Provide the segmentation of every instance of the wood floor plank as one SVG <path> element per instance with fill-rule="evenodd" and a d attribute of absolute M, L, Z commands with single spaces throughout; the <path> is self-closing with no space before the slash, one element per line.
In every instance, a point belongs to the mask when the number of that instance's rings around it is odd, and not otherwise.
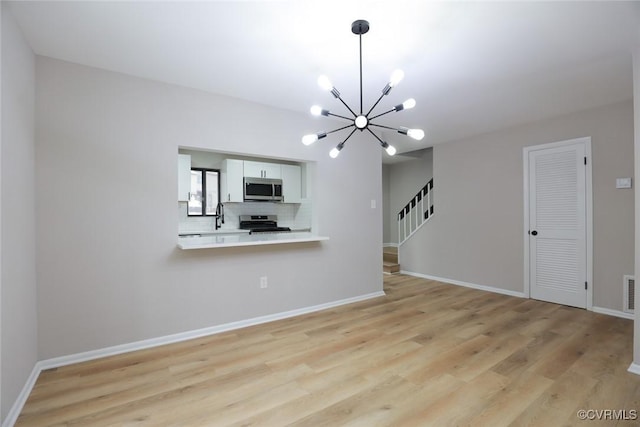
<path fill-rule="evenodd" d="M 563 340 L 561 336 L 551 331 L 546 331 L 535 337 L 531 341 L 491 368 L 493 371 L 505 376 L 520 375 L 522 371 L 532 364 L 543 358 L 562 344 Z"/>
<path fill-rule="evenodd" d="M 377 425 L 371 417 L 376 417 L 378 411 L 388 409 L 388 401 L 401 401 L 416 392 L 417 387 L 399 376 L 393 375 L 386 377 L 382 377 L 377 381 L 372 381 L 370 387 L 363 391 L 347 398 L 327 408 L 317 412 L 292 424 L 298 426 L 312 426 L 316 427 L 325 426 L 347 425 L 356 422 L 360 425 Z"/>
<path fill-rule="evenodd" d="M 441 395 L 438 399 L 411 412 L 399 421 L 399 425 L 416 426 L 449 426 L 464 425 L 464 420 L 471 414 L 478 413 L 489 404 L 493 396 L 501 390 L 507 384 L 508 379 L 491 371 L 487 371 L 471 381 L 449 393 Z"/>
<path fill-rule="evenodd" d="M 560 305 L 490 293 L 399 274 L 385 276 L 385 296 L 340 307 L 173 344 L 58 368 L 42 372 L 18 419 L 16 426 L 323 426 L 435 426 L 458 425 L 481 426 L 517 426 L 582 425 L 576 414 L 578 409 L 640 411 L 640 378 L 626 371 L 632 359 L 633 322 Z M 587 425 L 635 425 L 629 421 L 594 420 Z"/>
<path fill-rule="evenodd" d="M 510 425 L 514 426 L 535 426 L 574 425 L 580 422 L 576 414 L 581 404 L 587 396 L 591 394 L 597 380 L 572 371 L 567 371 L 560 376 L 516 418 Z M 600 409 L 598 408 L 585 408 L 589 409 Z"/>
<path fill-rule="evenodd" d="M 525 373 L 514 378 L 497 393 L 479 413 L 473 413 L 469 414 L 464 425 L 493 427 L 508 425 L 515 421 L 530 404 L 532 400 L 536 399 L 553 384 L 553 380 L 535 374 Z"/>
<path fill-rule="evenodd" d="M 428 425 L 426 420 L 421 415 L 425 408 L 433 405 L 445 396 L 452 395 L 464 387 L 466 383 L 447 374 L 443 374 L 422 385 L 416 385 L 416 391 L 401 401 L 390 401 L 382 408 L 378 412 L 378 422 L 370 425 L 389 426 L 401 426 L 413 424 L 417 422 L 420 425 Z M 368 425 L 365 423 L 357 423 L 357 420 L 353 425 Z"/>

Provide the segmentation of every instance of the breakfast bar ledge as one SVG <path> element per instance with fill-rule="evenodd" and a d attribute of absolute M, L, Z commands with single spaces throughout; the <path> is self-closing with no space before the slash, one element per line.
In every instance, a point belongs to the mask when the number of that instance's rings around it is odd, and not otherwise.
<path fill-rule="evenodd" d="M 329 240 L 329 237 L 315 235 L 309 232 L 293 232 L 289 233 L 281 233 L 237 234 L 213 235 L 194 237 L 180 237 L 177 244 L 179 248 L 184 250 L 214 248 L 249 246 L 312 242 L 316 242 Z"/>

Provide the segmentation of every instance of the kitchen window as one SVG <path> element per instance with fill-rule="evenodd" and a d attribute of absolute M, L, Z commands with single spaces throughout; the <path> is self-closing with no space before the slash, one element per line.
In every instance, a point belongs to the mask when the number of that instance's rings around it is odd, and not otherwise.
<path fill-rule="evenodd" d="M 220 187 L 219 170 L 202 168 L 191 168 L 191 183 L 188 204 L 188 216 L 215 216 L 216 212 L 216 208 L 219 202 Z"/>

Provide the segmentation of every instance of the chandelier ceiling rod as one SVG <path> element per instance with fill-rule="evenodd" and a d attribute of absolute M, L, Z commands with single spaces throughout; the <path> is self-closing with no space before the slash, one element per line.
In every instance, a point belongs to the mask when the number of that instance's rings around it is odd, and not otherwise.
<path fill-rule="evenodd" d="M 351 121 L 351 124 L 326 132 L 305 135 L 301 140 L 305 145 L 309 145 L 331 133 L 350 128 L 354 128 L 344 140 L 331 150 L 330 156 L 334 158 L 338 156 L 348 139 L 358 130 L 362 131 L 367 130 L 377 139 L 389 155 L 394 155 L 397 150 L 372 131 L 368 126 L 373 126 L 385 129 L 394 130 L 401 134 L 420 140 L 424 137 L 424 131 L 420 129 L 410 129 L 403 127 L 398 128 L 372 123 L 372 120 L 392 112 L 397 112 L 415 107 L 416 101 L 411 98 L 389 110 L 370 118 L 369 116 L 382 99 L 402 80 L 404 74 L 401 70 L 397 70 L 392 73 L 390 80 L 383 89 L 382 94 L 365 115 L 363 111 L 363 82 L 362 59 L 362 35 L 369 31 L 369 23 L 365 20 L 357 20 L 352 23 L 352 32 L 359 36 L 359 57 L 360 91 L 360 114 L 355 113 L 340 96 L 340 92 L 335 88 L 326 76 L 320 76 L 318 80 L 320 87 L 329 92 L 345 106 L 353 116 L 352 118 L 334 114 L 327 110 L 315 105 L 310 108 L 313 116 L 331 116 Z"/>
<path fill-rule="evenodd" d="M 363 113 L 363 82 L 362 59 L 362 35 L 368 32 L 369 28 L 368 22 L 363 20 L 357 20 L 352 25 L 352 33 L 359 35 L 359 53 L 360 91 L 360 115 L 364 114 Z"/>

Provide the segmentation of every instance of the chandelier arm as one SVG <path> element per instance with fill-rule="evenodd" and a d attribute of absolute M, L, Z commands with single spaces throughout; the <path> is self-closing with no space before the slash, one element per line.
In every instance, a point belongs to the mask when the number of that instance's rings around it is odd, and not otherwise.
<path fill-rule="evenodd" d="M 352 127 L 354 127 L 354 133 L 355 131 L 355 125 L 353 124 L 351 124 L 349 125 L 335 129 L 331 131 L 326 132 L 327 135 L 333 133 Z"/>
<path fill-rule="evenodd" d="M 336 98 L 353 114 L 354 118 L 358 116 L 345 102 L 341 97 Z M 349 120 L 351 120 L 350 118 Z"/>
<path fill-rule="evenodd" d="M 385 95 L 384 92 L 373 105 L 367 113 L 366 116 L 368 116 L 374 109 L 382 99 Z"/>
<path fill-rule="evenodd" d="M 327 113 L 328 116 L 332 116 L 340 118 L 347 120 L 354 120 L 351 118 L 335 114 L 328 112 L 330 113 Z"/>
<path fill-rule="evenodd" d="M 376 124 L 369 122 L 369 126 L 374 126 L 378 127 L 392 130 L 396 131 L 400 131 L 398 130 L 400 129 L 396 128 L 383 125 Z"/>
<path fill-rule="evenodd" d="M 396 111 L 396 109 L 394 108 L 385 112 L 372 117 L 368 120 L 372 120 L 382 116 L 390 113 Z"/>
<path fill-rule="evenodd" d="M 382 144 L 386 143 L 380 138 L 372 131 L 368 128 L 366 129 Z"/>
<path fill-rule="evenodd" d="M 344 144 L 353 134 L 357 129 L 355 127 L 348 136 L 343 140 L 341 144 Z"/>

